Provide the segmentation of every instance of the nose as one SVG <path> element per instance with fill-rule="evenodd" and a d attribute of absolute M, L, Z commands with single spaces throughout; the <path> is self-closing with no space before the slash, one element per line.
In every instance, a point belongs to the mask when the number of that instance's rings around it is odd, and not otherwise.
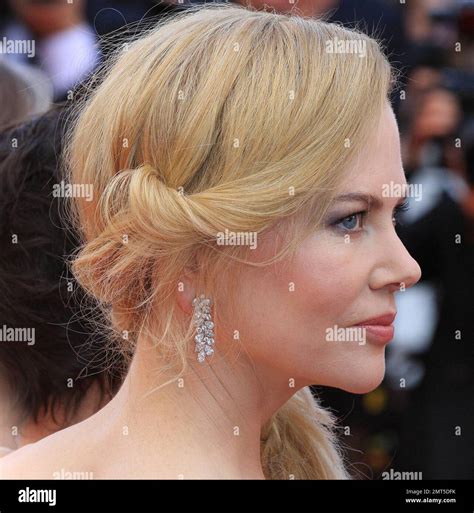
<path fill-rule="evenodd" d="M 420 280 L 422 273 L 421 269 L 418 263 L 409 253 L 398 236 L 395 231 L 390 236 L 390 241 L 386 239 L 386 244 L 380 245 L 379 262 L 371 276 L 371 281 L 369 285 L 372 289 L 389 288 L 391 292 L 394 292 L 410 288 Z"/>

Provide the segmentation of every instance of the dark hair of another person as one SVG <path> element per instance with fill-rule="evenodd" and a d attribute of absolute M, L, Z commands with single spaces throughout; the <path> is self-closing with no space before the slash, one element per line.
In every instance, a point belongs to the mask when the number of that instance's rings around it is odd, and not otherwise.
<path fill-rule="evenodd" d="M 78 286 L 71 273 L 68 259 L 80 243 L 79 238 L 65 223 L 63 216 L 67 199 L 53 195 L 53 185 L 62 182 L 61 150 L 67 123 L 67 111 L 59 106 L 41 116 L 1 134 L 0 143 L 0 328 L 35 328 L 35 343 L 29 346 L 27 342 L 0 340 L 0 373 L 9 386 L 16 409 L 23 417 L 37 420 L 40 413 L 54 414 L 58 405 L 65 406 L 68 416 L 75 412 L 92 384 L 98 383 L 101 396 L 113 394 L 119 386 L 125 369 L 124 359 L 115 351 L 110 357 L 105 338 L 96 335 L 85 319 L 84 310 L 89 301 L 85 292 Z"/>

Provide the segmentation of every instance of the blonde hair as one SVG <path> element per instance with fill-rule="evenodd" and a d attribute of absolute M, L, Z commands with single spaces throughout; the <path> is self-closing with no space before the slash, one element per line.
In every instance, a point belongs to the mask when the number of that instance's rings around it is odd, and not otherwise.
<path fill-rule="evenodd" d="M 72 184 L 94 184 L 94 201 L 76 198 L 73 214 L 84 231 L 86 242 L 73 265 L 78 281 L 107 309 L 114 332 L 125 351 L 134 346 L 140 333 L 154 334 L 157 350 L 184 370 L 193 327 L 177 321 L 174 295 L 184 270 L 200 268 L 196 290 L 211 298 L 224 279 L 228 288 L 231 279 L 238 287 L 238 267 L 226 272 L 234 262 L 248 264 L 243 247 L 216 245 L 216 233 L 226 231 L 264 233 L 278 225 L 287 244 L 267 264 L 295 251 L 300 241 L 319 224 L 348 163 L 362 147 L 380 116 L 392 82 L 391 69 L 377 42 L 363 34 L 324 21 L 250 10 L 224 3 L 191 8 L 150 29 L 145 36 L 122 48 L 106 68 L 105 79 L 84 103 L 72 134 L 68 155 Z M 331 479 L 348 477 L 334 432 L 334 417 L 315 400 L 308 386 L 304 387 L 279 409 L 262 430 L 261 451 L 264 474 L 270 479 Z M 327 52 L 327 41 L 364 41 L 365 56 Z M 126 342 L 119 334 L 127 332 Z"/>

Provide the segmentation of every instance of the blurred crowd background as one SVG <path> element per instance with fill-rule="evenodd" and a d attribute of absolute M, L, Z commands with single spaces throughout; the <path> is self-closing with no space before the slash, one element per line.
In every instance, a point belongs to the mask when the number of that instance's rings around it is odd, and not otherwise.
<path fill-rule="evenodd" d="M 422 185 L 422 198 L 410 198 L 410 207 L 398 228 L 400 236 L 423 270 L 422 281 L 411 289 L 397 294 L 396 336 L 387 349 L 387 370 L 384 382 L 370 394 L 356 395 L 322 387 L 313 387 L 323 404 L 335 411 L 340 421 L 341 437 L 348 448 L 348 457 L 358 478 L 380 479 L 387 470 L 421 472 L 423 479 L 474 478 L 474 375 L 473 371 L 474 315 L 474 182 L 473 154 L 474 134 L 474 0 L 299 0 L 299 13 L 358 27 L 381 40 L 393 65 L 399 72 L 399 84 L 393 93 L 393 103 L 401 131 L 403 161 L 409 183 Z M 186 8 L 191 2 L 174 2 L 103 0 L 12 0 L 0 3 L 0 130 L 4 133 L 14 125 L 45 112 L 54 103 L 74 101 L 74 90 L 107 58 L 110 48 L 138 34 L 157 18 Z M 11 230 L 6 221 L 16 207 L 10 203 L 6 212 L 6 169 L 0 168 L 1 201 L 0 252 L 6 251 L 0 261 L 1 324 L 9 323 L 12 312 L 4 305 L 9 280 L 4 279 Z M 260 9 L 264 4 L 285 13 L 295 5 L 285 0 L 248 0 L 248 4 Z M 14 41 L 34 41 L 34 48 L 11 46 Z M 46 128 L 36 137 L 58 136 Z M 26 288 L 35 306 L 35 287 Z M 0 160 L 8 158 L 8 151 L 0 152 Z M 32 252 L 38 242 L 32 233 Z"/>

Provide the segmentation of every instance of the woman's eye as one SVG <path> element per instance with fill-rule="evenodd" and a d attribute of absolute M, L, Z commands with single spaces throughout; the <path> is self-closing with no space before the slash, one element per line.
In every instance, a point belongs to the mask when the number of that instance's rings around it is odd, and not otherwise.
<path fill-rule="evenodd" d="M 339 220 L 334 225 L 346 231 L 356 231 L 362 228 L 362 223 L 363 217 L 366 212 L 358 212 L 345 217 Z"/>

